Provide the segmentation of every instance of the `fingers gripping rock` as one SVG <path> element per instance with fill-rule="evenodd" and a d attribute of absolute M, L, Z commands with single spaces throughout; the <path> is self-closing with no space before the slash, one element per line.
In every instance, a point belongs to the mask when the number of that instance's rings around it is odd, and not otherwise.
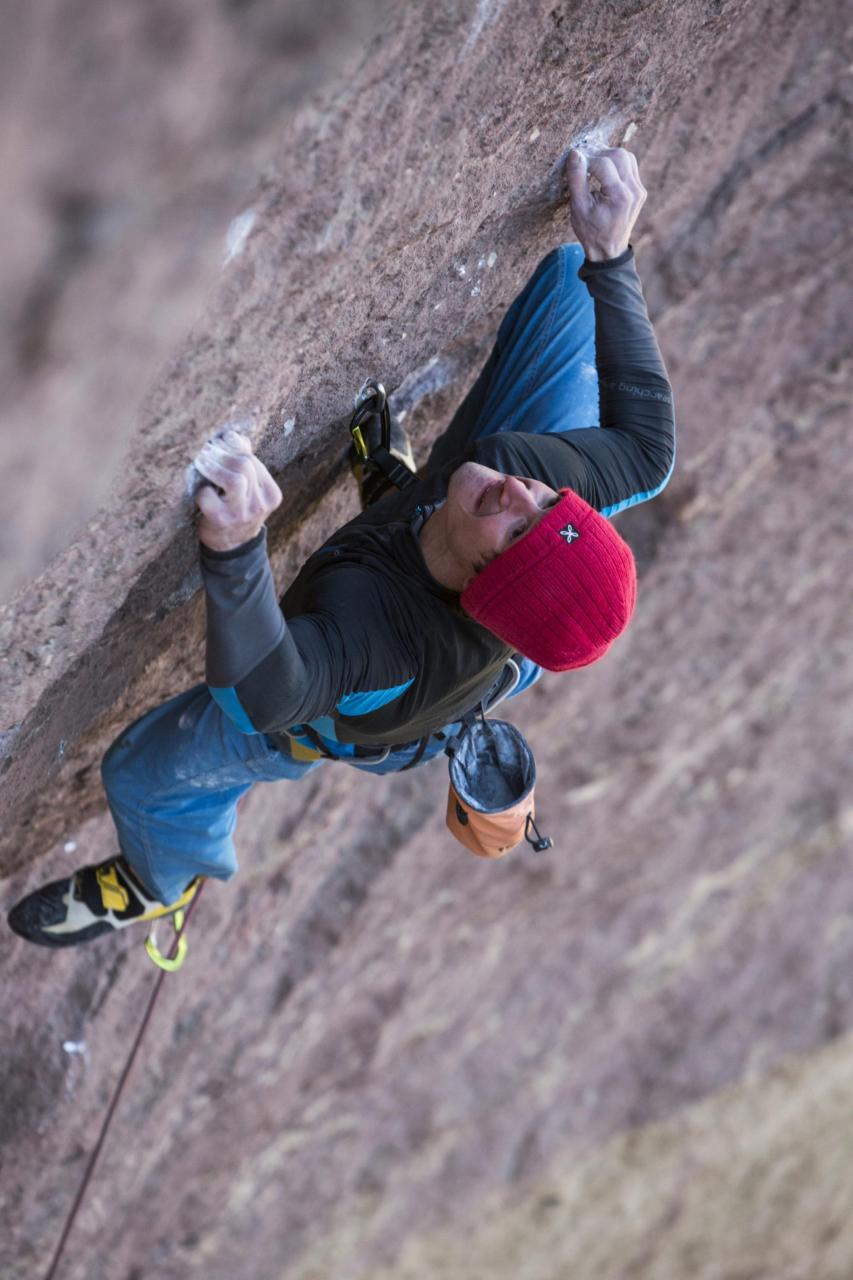
<path fill-rule="evenodd" d="M 589 205 L 589 194 L 587 184 L 587 160 L 585 154 L 574 148 L 569 154 L 567 165 L 567 183 L 572 210 L 585 215 Z"/>
<path fill-rule="evenodd" d="M 207 440 L 197 456 L 186 470 L 185 481 L 187 496 L 193 501 L 199 489 L 213 482 L 207 474 L 207 469 L 210 465 L 233 466 L 235 461 L 241 457 L 252 456 L 253 452 L 252 442 L 247 433 L 247 424 L 240 423 L 225 425 Z"/>
<path fill-rule="evenodd" d="M 231 550 L 256 536 L 267 517 L 281 502 L 281 491 L 262 462 L 254 455 L 250 438 L 234 425 L 227 425 L 208 440 L 195 458 L 188 475 L 188 486 L 200 514 L 197 527 L 201 541 L 213 550 Z"/>
<path fill-rule="evenodd" d="M 579 148 L 573 148 L 569 155 L 566 173 L 570 202 L 570 214 L 573 228 L 590 261 L 605 261 L 619 256 L 628 247 L 632 230 L 647 195 L 640 179 L 636 158 L 624 148 L 605 148 L 588 155 Z"/>

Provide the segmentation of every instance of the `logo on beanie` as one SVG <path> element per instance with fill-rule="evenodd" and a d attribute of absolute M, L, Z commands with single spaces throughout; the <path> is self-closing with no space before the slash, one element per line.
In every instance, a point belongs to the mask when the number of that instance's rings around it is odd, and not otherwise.
<path fill-rule="evenodd" d="M 580 536 L 580 532 L 574 528 L 570 522 L 564 529 L 559 530 L 559 536 L 565 539 L 567 543 L 570 543 Z"/>

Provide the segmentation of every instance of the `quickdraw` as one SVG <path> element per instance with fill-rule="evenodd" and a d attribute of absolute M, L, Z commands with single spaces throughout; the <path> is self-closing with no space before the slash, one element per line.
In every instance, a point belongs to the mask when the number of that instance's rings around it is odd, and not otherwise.
<path fill-rule="evenodd" d="M 416 474 L 391 452 L 391 418 L 387 395 L 383 384 L 374 379 L 366 379 L 357 395 L 349 429 L 357 457 L 362 463 L 375 467 L 385 475 L 390 483 L 400 490 L 405 490 L 415 483 Z M 364 436 L 369 419 L 379 420 L 379 443 L 370 447 Z M 376 424 L 374 420 L 372 435 L 376 436 Z"/>

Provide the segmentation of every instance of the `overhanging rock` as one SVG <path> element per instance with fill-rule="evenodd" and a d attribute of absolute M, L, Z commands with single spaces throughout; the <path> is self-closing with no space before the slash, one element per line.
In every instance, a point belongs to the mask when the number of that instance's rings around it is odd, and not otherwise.
<path fill-rule="evenodd" d="M 206 315 L 150 396 L 114 497 L 74 544 L 5 614 L 10 670 L 3 703 L 6 901 L 50 872 L 114 851 L 96 777 L 100 750 L 124 722 L 202 674 L 202 621 L 182 476 L 201 439 L 226 416 L 245 417 L 286 493 L 271 533 L 276 572 L 283 583 L 318 539 L 354 508 L 339 425 L 366 371 L 400 391 L 421 444 L 449 415 L 509 300 L 539 256 L 567 232 L 556 179 L 568 142 L 588 129 L 631 133 L 650 195 L 637 235 L 638 263 L 677 394 L 680 463 L 663 496 L 618 519 L 643 554 L 638 611 L 617 657 L 535 687 L 513 710 L 534 745 L 552 854 L 484 866 L 445 840 L 441 768 L 381 779 L 324 766 L 297 787 L 255 788 L 240 815 L 238 882 L 209 885 L 194 921 L 187 967 L 165 996 L 75 1231 L 69 1275 L 376 1280 L 481 1274 L 503 1280 L 606 1276 L 851 1275 L 850 1157 L 837 1117 L 850 1112 L 853 936 L 849 579 L 852 479 L 847 214 L 850 79 L 841 6 L 713 0 L 581 5 L 434 1 L 399 7 L 352 82 L 301 112 L 277 167 L 262 181 Z M 133 933 L 57 955 L 40 952 L 0 931 L 4 976 L 1 1236 L 15 1280 L 43 1273 L 153 976 Z"/>
<path fill-rule="evenodd" d="M 480 4 L 474 14 L 398 10 L 368 51 L 356 79 L 296 115 L 277 170 L 267 173 L 239 227 L 232 227 L 224 275 L 205 316 L 147 399 L 110 501 L 47 570 L 2 611 L 2 640 L 9 657 L 2 701 L 4 871 L 38 855 L 64 812 L 81 817 L 100 803 L 95 765 L 102 747 L 124 719 L 201 674 L 202 648 L 194 541 L 183 486 L 184 467 L 206 435 L 229 416 L 247 420 L 259 454 L 282 479 L 286 502 L 272 525 L 273 553 L 285 558 L 284 546 L 322 494 L 326 502 L 314 530 L 331 527 L 349 499 L 333 487 L 341 471 L 340 422 L 366 373 L 378 374 L 394 389 L 420 369 L 446 383 L 452 367 L 458 394 L 508 301 L 538 257 L 569 232 L 560 176 L 568 146 L 581 138 L 616 142 L 651 95 L 654 73 L 651 49 L 635 70 L 630 93 L 601 93 L 604 69 L 619 67 L 636 19 L 627 14 L 610 34 L 604 21 L 577 45 L 569 19 L 544 5 L 527 13 L 526 75 L 518 79 L 519 36 L 503 5 Z M 697 24 L 698 14 L 686 13 L 685 31 Z"/>

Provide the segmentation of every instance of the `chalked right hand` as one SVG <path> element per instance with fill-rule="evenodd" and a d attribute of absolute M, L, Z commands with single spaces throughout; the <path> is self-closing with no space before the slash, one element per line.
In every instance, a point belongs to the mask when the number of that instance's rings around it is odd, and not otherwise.
<path fill-rule="evenodd" d="M 233 550 L 254 538 L 260 531 L 266 519 L 281 503 L 283 494 L 265 466 L 254 454 L 249 438 L 232 428 L 208 440 L 194 461 L 194 466 L 206 482 L 196 492 L 195 501 L 199 511 L 197 530 L 200 541 L 211 550 L 221 551 Z"/>

